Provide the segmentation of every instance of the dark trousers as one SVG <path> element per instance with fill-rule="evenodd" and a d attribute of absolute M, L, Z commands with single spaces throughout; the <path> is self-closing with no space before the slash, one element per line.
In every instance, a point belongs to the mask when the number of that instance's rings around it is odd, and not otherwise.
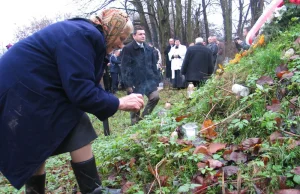
<path fill-rule="evenodd" d="M 140 111 L 138 112 L 131 112 L 130 114 L 131 120 L 131 124 L 133 125 L 135 124 L 145 116 L 151 113 L 157 104 L 160 98 L 159 95 L 158 91 L 154 91 L 147 96 L 148 100 L 147 104 L 146 105 L 142 114 L 142 116 L 140 116 Z"/>
<path fill-rule="evenodd" d="M 109 74 L 110 73 L 105 72 L 107 73 L 104 73 L 103 77 L 103 81 L 105 89 L 105 91 L 109 91 L 110 93 L 111 87 L 111 78 Z"/>
<path fill-rule="evenodd" d="M 118 79 L 118 73 L 111 72 L 112 86 L 112 93 L 115 93 L 118 89 L 119 80 Z"/>

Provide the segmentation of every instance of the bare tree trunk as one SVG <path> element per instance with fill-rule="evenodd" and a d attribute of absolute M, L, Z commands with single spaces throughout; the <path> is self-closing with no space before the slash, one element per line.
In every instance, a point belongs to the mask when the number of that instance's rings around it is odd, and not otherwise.
<path fill-rule="evenodd" d="M 173 19 L 173 33 L 172 34 L 174 38 L 175 36 L 175 30 L 176 24 L 175 26 L 176 21 L 175 10 L 174 0 L 171 0 L 172 15 Z"/>
<path fill-rule="evenodd" d="M 187 14 L 186 21 L 187 21 L 186 24 L 187 22 L 186 28 L 186 32 L 187 42 L 190 43 L 191 43 L 193 38 L 192 29 L 192 19 L 191 21 L 192 15 L 191 16 L 192 10 L 191 8 L 192 0 L 188 0 L 187 3 L 187 12 L 186 16 Z"/>
<path fill-rule="evenodd" d="M 239 12 L 239 16 L 237 28 L 237 32 L 236 30 L 238 36 L 241 36 L 242 34 L 243 29 L 242 31 L 243 16 L 243 12 L 244 0 L 238 0 L 239 6 L 238 8 Z"/>
<path fill-rule="evenodd" d="M 128 1 L 131 3 L 135 6 L 139 14 L 140 22 L 143 27 L 144 27 L 146 35 L 148 41 L 153 42 L 152 35 L 151 37 L 151 32 L 147 21 L 145 15 L 145 14 L 142 3 L 140 0 L 134 0 L 132 1 Z"/>
<path fill-rule="evenodd" d="M 152 34 L 152 38 L 153 44 L 157 47 L 159 46 L 158 35 L 157 29 L 158 29 L 157 21 L 155 16 L 154 5 L 154 0 L 148 0 L 147 2 L 147 6 L 149 14 L 150 14 L 149 17 L 151 29 Z"/>
<path fill-rule="evenodd" d="M 263 10 L 264 0 L 250 0 L 251 18 L 251 26 L 253 26 L 258 19 L 262 13 Z"/>
<path fill-rule="evenodd" d="M 206 43 L 207 42 L 209 35 L 209 31 L 208 22 L 206 8 L 207 4 L 206 6 L 206 1 L 204 0 L 202 0 L 203 17 L 204 19 L 205 33 L 206 38 L 205 36 Z"/>
<path fill-rule="evenodd" d="M 201 32 L 200 19 L 200 15 L 201 11 L 200 13 L 201 8 L 201 4 L 198 5 L 200 6 L 196 9 L 195 14 L 195 19 L 194 17 L 195 23 L 195 29 L 194 33 L 196 37 L 200 37 L 201 36 Z"/>
<path fill-rule="evenodd" d="M 178 38 L 182 41 L 183 34 L 182 31 L 183 26 L 182 19 L 182 9 L 181 0 L 176 0 L 175 9 L 176 9 L 176 13 L 175 34 L 176 38 Z"/>
<path fill-rule="evenodd" d="M 169 37 L 170 39 L 170 27 L 169 12 L 169 8 L 170 0 L 159 0 L 161 1 L 157 1 L 157 12 L 159 24 L 158 28 L 159 30 L 160 43 L 161 47 L 161 51 L 164 51 L 166 47 L 166 42 L 167 44 Z M 165 61 L 163 61 L 163 64 L 165 64 Z M 163 58 L 164 60 L 164 57 Z"/>
<path fill-rule="evenodd" d="M 220 4 L 221 6 L 223 19 L 224 31 L 225 36 L 224 38 L 225 44 L 225 48 L 232 48 L 232 0 L 220 0 Z M 231 49 L 226 49 L 226 50 L 225 56 L 230 56 L 234 53 L 230 53 L 228 52 L 233 50 Z"/>

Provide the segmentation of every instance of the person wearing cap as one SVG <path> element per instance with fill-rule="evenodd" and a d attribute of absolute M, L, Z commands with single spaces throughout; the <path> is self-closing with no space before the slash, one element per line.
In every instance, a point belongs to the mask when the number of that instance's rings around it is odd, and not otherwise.
<path fill-rule="evenodd" d="M 100 120 L 104 120 L 113 115 L 117 110 L 132 111 L 138 111 L 144 106 L 143 97 L 139 94 L 132 94 L 119 99 L 113 95 L 105 91 L 99 84 L 104 69 L 103 62 L 105 55 L 115 49 L 123 48 L 123 43 L 132 31 L 133 25 L 126 13 L 116 9 L 106 9 L 89 19 L 75 18 L 52 24 L 13 45 L 2 57 L 0 63 L 0 151 L 1 155 L 0 166 L 0 171 L 16 189 L 20 189 L 25 183 L 26 194 L 45 193 L 45 161 L 51 156 L 69 152 L 71 156 L 71 164 L 81 193 L 101 193 L 102 188 L 91 147 L 91 143 L 97 136 L 86 112 L 93 114 Z"/>

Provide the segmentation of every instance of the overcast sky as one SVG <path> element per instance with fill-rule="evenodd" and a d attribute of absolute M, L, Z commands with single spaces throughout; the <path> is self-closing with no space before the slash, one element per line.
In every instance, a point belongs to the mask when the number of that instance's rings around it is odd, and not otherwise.
<path fill-rule="evenodd" d="M 41 17 L 46 16 L 53 17 L 60 13 L 69 13 L 76 9 L 74 4 L 70 4 L 71 0 L 1 0 L 0 7 L 0 23 L 1 27 L 0 34 L 0 47 L 7 45 L 8 43 L 12 43 L 14 33 L 19 25 L 21 26 L 27 23 L 34 17 Z"/>

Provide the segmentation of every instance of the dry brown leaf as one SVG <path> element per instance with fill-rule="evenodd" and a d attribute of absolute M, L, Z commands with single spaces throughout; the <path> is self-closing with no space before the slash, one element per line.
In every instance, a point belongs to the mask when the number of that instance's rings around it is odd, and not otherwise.
<path fill-rule="evenodd" d="M 176 122 L 179 122 L 185 118 L 187 118 L 191 115 L 181 115 L 183 116 L 179 116 L 175 118 Z"/>
<path fill-rule="evenodd" d="M 292 170 L 292 174 L 293 173 L 297 175 L 300 175 L 300 166 L 295 168 Z"/>
<path fill-rule="evenodd" d="M 208 151 L 207 147 L 203 146 L 200 146 L 196 147 L 193 153 L 194 154 L 196 154 L 200 153 L 206 155 L 210 155 L 212 154 Z"/>
<path fill-rule="evenodd" d="M 207 165 L 207 164 L 202 162 L 198 162 L 197 165 L 198 169 L 201 169 L 206 167 Z"/>
<path fill-rule="evenodd" d="M 287 177 L 285 176 L 278 176 L 279 188 L 280 189 L 288 189 L 287 184 L 286 186 Z"/>
<path fill-rule="evenodd" d="M 163 187 L 166 186 L 167 186 L 168 180 L 169 177 L 167 176 L 159 176 L 160 182 L 162 187 L 163 185 Z"/>
<path fill-rule="evenodd" d="M 226 166 L 222 168 L 225 176 L 225 178 L 231 176 L 235 174 L 237 174 L 237 173 L 239 169 L 237 166 Z"/>
<path fill-rule="evenodd" d="M 230 160 L 234 161 L 236 163 L 245 163 L 247 160 L 247 155 L 242 152 L 232 152 L 230 155 Z"/>
<path fill-rule="evenodd" d="M 259 138 L 250 138 L 248 139 L 247 139 L 242 142 L 242 146 L 243 150 L 247 150 L 252 147 L 253 147 L 257 144 L 261 144 L 262 142 L 263 141 Z"/>
<path fill-rule="evenodd" d="M 206 135 L 204 136 L 208 138 L 211 139 L 217 136 L 217 134 L 215 130 L 216 126 L 214 124 L 211 120 L 208 119 L 204 121 L 202 125 L 202 129 L 200 130 L 204 130 L 200 132 L 204 135 Z"/>
<path fill-rule="evenodd" d="M 280 66 L 276 67 L 275 72 L 276 72 L 276 76 L 279 78 L 281 78 L 279 74 L 280 74 L 280 72 L 288 71 L 287 64 L 281 64 Z"/>
<path fill-rule="evenodd" d="M 167 137 L 158 137 L 158 140 L 163 143 L 165 143 L 163 144 L 169 143 L 169 138 Z"/>
<path fill-rule="evenodd" d="M 267 76 L 263 76 L 257 80 L 256 83 L 260 85 L 268 84 L 269 85 L 273 85 L 274 83 L 273 79 L 271 77 Z"/>
<path fill-rule="evenodd" d="M 135 183 L 131 182 L 127 181 L 129 182 L 127 182 L 122 186 L 121 191 L 122 193 L 126 193 L 131 187 L 135 185 Z"/>
<path fill-rule="evenodd" d="M 277 99 L 273 99 L 272 101 L 272 105 L 266 107 L 268 111 L 269 110 L 274 112 L 278 112 L 280 109 L 281 105 L 279 100 Z"/>
<path fill-rule="evenodd" d="M 277 141 L 279 137 L 283 137 L 282 133 L 278 131 L 273 132 L 270 136 L 270 142 L 272 143 L 276 143 L 276 141 Z"/>
<path fill-rule="evenodd" d="M 131 158 L 129 164 L 130 169 L 131 168 L 135 165 L 136 159 L 135 158 Z"/>
<path fill-rule="evenodd" d="M 217 160 L 213 159 L 208 159 L 206 163 L 210 166 L 209 167 L 214 169 L 219 168 L 223 166 L 223 163 Z"/>
<path fill-rule="evenodd" d="M 293 149 L 298 146 L 300 146 L 300 141 L 297 141 L 293 139 L 291 139 L 287 142 L 289 142 L 289 147 L 287 148 L 292 149 Z"/>
<path fill-rule="evenodd" d="M 223 158 L 228 161 L 230 160 L 230 154 L 234 151 L 230 150 L 225 150 L 223 153 Z"/>
<path fill-rule="evenodd" d="M 274 193 L 276 194 L 300 194 L 300 190 L 296 189 L 282 189 L 284 190 L 279 190 Z"/>
<path fill-rule="evenodd" d="M 150 173 L 155 177 L 156 177 L 156 174 L 154 168 L 150 165 L 147 166 L 147 167 Z"/>
<path fill-rule="evenodd" d="M 208 150 L 211 154 L 213 154 L 221 150 L 226 148 L 226 144 L 224 143 L 211 143 L 210 145 L 209 143 Z"/>
<path fill-rule="evenodd" d="M 180 150 L 180 152 L 187 152 L 194 146 L 192 145 L 188 145 L 188 146 Z"/>

